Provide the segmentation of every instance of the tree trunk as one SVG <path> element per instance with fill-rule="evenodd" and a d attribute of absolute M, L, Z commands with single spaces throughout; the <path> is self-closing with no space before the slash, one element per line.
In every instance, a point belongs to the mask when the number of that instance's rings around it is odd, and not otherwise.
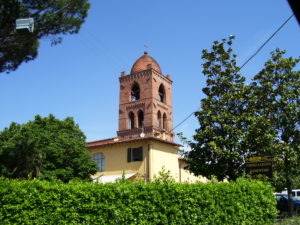
<path fill-rule="evenodd" d="M 288 196 L 288 213 L 289 217 L 292 217 L 293 215 L 293 210 L 294 212 L 293 208 L 292 193 L 292 183 L 290 175 L 290 167 L 289 162 L 286 156 L 285 161 L 286 183 L 287 190 Z"/>

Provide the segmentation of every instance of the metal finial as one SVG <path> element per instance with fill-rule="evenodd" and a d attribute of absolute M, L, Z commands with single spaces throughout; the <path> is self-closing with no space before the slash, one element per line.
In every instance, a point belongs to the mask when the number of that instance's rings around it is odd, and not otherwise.
<path fill-rule="evenodd" d="M 148 48 L 148 46 L 146 45 L 144 45 L 145 51 L 144 49 L 144 54 L 148 54 L 147 50 Z"/>

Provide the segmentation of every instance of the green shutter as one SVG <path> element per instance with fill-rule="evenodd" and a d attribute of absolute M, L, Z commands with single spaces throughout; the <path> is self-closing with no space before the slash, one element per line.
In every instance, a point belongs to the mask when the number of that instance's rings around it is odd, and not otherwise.
<path fill-rule="evenodd" d="M 132 161 L 131 157 L 132 153 L 131 154 L 132 150 L 133 149 L 129 148 L 127 150 L 127 162 L 131 162 Z"/>

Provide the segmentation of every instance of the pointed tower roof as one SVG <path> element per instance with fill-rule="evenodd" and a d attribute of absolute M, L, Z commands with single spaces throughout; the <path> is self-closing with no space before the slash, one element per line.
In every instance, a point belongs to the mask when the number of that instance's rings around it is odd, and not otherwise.
<path fill-rule="evenodd" d="M 159 65 L 155 59 L 153 58 L 145 51 L 143 56 L 142 56 L 138 59 L 137 60 L 133 65 L 131 70 L 131 74 L 134 74 L 148 69 L 148 65 L 151 64 L 152 68 L 161 74 L 162 73 Z"/>

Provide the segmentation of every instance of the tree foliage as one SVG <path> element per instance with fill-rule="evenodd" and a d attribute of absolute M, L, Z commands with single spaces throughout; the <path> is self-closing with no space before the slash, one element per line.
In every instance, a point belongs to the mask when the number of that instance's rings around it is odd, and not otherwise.
<path fill-rule="evenodd" d="M 70 182 L 66 184 L 59 182 L 48 182 L 37 180 L 16 180 L 0 179 L 0 216 L 2 224 L 90 224 L 105 225 L 128 224 L 175 224 L 180 225 L 221 224 L 226 225 L 273 224 L 277 213 L 275 206 L 276 202 L 271 185 L 258 181 L 240 180 L 228 183 L 198 183 L 194 184 L 180 183 L 159 183 L 153 182 L 146 183 L 140 182 L 134 183 L 128 182 L 102 184 L 82 182 Z"/>
<path fill-rule="evenodd" d="M 294 183 L 300 175 L 300 71 L 295 71 L 295 68 L 300 59 L 288 58 L 284 58 L 285 51 L 277 49 L 271 53 L 271 59 L 266 62 L 264 68 L 255 76 L 251 85 L 251 107 L 259 121 L 264 121 L 264 130 L 258 130 L 254 128 L 258 127 L 254 122 L 253 132 L 249 139 L 252 144 L 256 145 L 257 149 L 261 149 L 260 154 L 270 155 L 273 157 L 275 174 L 273 182 L 277 188 L 287 187 L 289 195 L 290 194 Z M 292 206 L 290 203 L 290 212 L 292 212 Z M 268 146 L 264 148 L 261 146 Z"/>
<path fill-rule="evenodd" d="M 87 16 L 88 10 L 90 5 L 87 0 L 0 0 L 0 72 L 8 72 L 16 70 L 21 63 L 36 59 L 38 54 L 39 40 L 42 38 L 50 37 L 53 44 L 61 43 L 62 39 L 61 35 L 78 33 L 82 24 Z M 35 21 L 35 28 L 33 33 L 27 32 L 17 32 L 15 29 L 15 19 L 33 17 Z"/>
<path fill-rule="evenodd" d="M 266 135 L 272 135 L 273 138 L 261 137 L 262 140 L 267 140 L 281 147 L 274 149 L 269 148 L 268 154 L 281 157 L 286 153 L 292 149 L 293 155 L 291 152 L 291 157 L 295 156 L 296 151 L 299 147 L 300 135 L 300 71 L 293 71 L 300 59 L 287 58 L 283 58 L 285 51 L 277 49 L 271 53 L 271 59 L 266 62 L 264 67 L 258 74 L 254 76 L 253 81 L 250 86 L 251 90 L 250 106 L 254 112 L 256 116 L 265 121 L 265 127 L 273 132 L 264 132 Z M 257 135 L 252 143 L 258 143 L 261 145 Z M 287 144 L 289 149 L 283 150 L 285 147 L 281 144 Z"/>
<path fill-rule="evenodd" d="M 266 62 L 264 67 L 258 74 L 253 77 L 253 81 L 248 86 L 244 83 L 245 79 L 238 73 L 239 69 L 236 65 L 236 56 L 231 52 L 232 36 L 228 40 L 224 39 L 220 42 L 215 41 L 211 51 L 203 50 L 203 73 L 207 78 L 207 85 L 202 91 L 207 95 L 201 102 L 201 110 L 195 114 L 199 120 L 200 128 L 196 130 L 193 141 L 189 143 L 191 151 L 186 152 L 186 159 L 190 170 L 198 175 L 210 176 L 215 175 L 219 179 L 227 178 L 232 179 L 243 176 L 245 159 L 251 156 L 272 156 L 274 163 L 274 177 L 273 181 L 278 190 L 284 187 L 291 187 L 293 182 L 300 174 L 300 71 L 294 71 L 300 59 L 284 58 L 285 52 L 278 49 L 271 53 L 271 59 Z"/>
<path fill-rule="evenodd" d="M 58 120 L 53 115 L 43 118 L 37 115 L 34 120 L 22 125 L 13 123 L 9 127 L 4 129 L 0 134 L 0 176 L 15 178 L 26 179 L 32 177 L 39 177 L 45 179 L 59 179 L 65 182 L 75 178 L 90 180 L 90 175 L 97 171 L 97 166 L 86 149 L 85 136 L 78 126 L 74 123 L 73 119 L 69 117 L 64 120 Z"/>
<path fill-rule="evenodd" d="M 201 100 L 201 110 L 195 114 L 199 121 L 200 127 L 194 136 L 194 142 L 190 142 L 191 151 L 186 153 L 186 159 L 190 170 L 197 175 L 201 175 L 209 177 L 214 175 L 221 180 L 225 178 L 234 179 L 242 175 L 244 171 L 243 166 L 245 158 L 249 156 L 249 150 L 245 144 L 246 134 L 246 125 L 245 120 L 248 120 L 247 105 L 247 95 L 248 91 L 244 83 L 245 78 L 238 73 L 239 69 L 236 62 L 236 56 L 231 48 L 233 37 L 232 35 L 228 40 L 224 39 L 221 42 L 215 41 L 211 51 L 203 50 L 202 57 L 205 61 L 203 64 L 203 73 L 207 78 L 207 84 L 203 91 L 207 97 Z"/>
<path fill-rule="evenodd" d="M 175 183 L 175 179 L 171 176 L 171 172 L 170 170 L 166 170 L 165 167 L 164 165 L 158 173 L 158 176 L 155 176 L 152 182 L 153 182 L 157 184 L 166 184 Z"/>

